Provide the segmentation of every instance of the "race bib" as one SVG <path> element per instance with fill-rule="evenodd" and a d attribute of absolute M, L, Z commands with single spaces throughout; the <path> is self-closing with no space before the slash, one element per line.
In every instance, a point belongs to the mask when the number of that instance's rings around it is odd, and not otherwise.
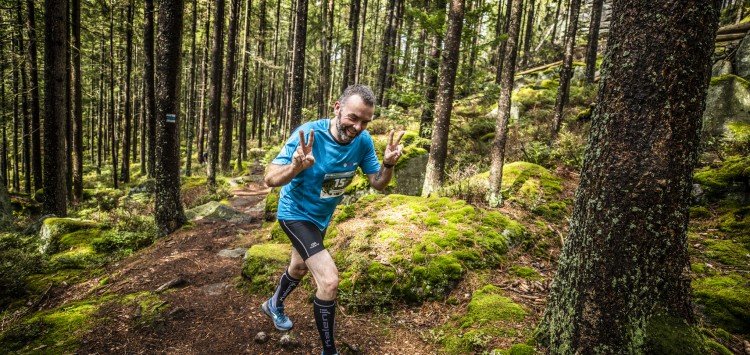
<path fill-rule="evenodd" d="M 329 198 L 341 196 L 345 191 L 346 187 L 351 183 L 355 174 L 355 171 L 351 171 L 347 172 L 335 173 L 325 175 L 320 195 L 320 198 Z"/>

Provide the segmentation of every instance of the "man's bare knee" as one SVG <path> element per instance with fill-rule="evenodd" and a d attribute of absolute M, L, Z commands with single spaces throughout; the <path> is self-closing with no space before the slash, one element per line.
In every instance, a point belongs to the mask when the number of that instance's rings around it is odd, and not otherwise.
<path fill-rule="evenodd" d="M 307 266 L 303 263 L 300 264 L 290 265 L 288 269 L 288 271 L 289 275 L 295 279 L 300 279 L 306 275 L 308 271 L 308 270 Z"/>

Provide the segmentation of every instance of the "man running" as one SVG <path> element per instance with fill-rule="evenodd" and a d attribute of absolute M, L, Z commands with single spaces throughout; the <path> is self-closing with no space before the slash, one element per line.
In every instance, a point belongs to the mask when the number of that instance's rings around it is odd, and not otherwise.
<path fill-rule="evenodd" d="M 331 216 L 359 167 L 367 177 L 371 186 L 379 191 L 385 188 L 391 179 L 394 167 L 401 155 L 403 147 L 399 143 L 404 133 L 400 132 L 394 142 L 394 131 L 390 132 L 389 143 L 385 149 L 382 167 L 378 161 L 371 136 L 365 129 L 373 117 L 375 97 L 370 87 L 358 84 L 347 87 L 334 106 L 334 118 L 305 123 L 295 130 L 278 155 L 271 163 L 265 176 L 265 183 L 271 187 L 282 186 L 278 206 L 278 222 L 293 244 L 290 264 L 280 279 L 275 294 L 261 305 L 262 311 L 272 319 L 276 328 L 285 331 L 292 328 L 293 323 L 284 313 L 284 300 L 295 288 L 306 273 L 311 270 L 317 286 L 313 304 L 314 316 L 323 346 L 323 355 L 337 354 L 334 340 L 335 316 L 335 302 L 338 285 L 338 271 L 330 254 L 323 246 L 323 241 Z"/>

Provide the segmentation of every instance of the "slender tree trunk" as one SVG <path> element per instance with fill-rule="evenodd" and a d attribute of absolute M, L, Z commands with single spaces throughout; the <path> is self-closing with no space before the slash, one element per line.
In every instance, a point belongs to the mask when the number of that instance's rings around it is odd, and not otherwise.
<path fill-rule="evenodd" d="M 522 8 L 522 0 L 513 0 L 510 9 L 510 18 L 508 38 L 505 52 L 502 58 L 504 62 L 502 66 L 503 70 L 501 74 L 501 88 L 500 97 L 498 103 L 498 115 L 496 119 L 495 137 L 492 144 L 491 153 L 491 164 L 488 195 L 487 197 L 490 207 L 499 207 L 502 203 L 501 186 L 509 122 L 511 100 L 518 47 L 518 41 Z"/>
<path fill-rule="evenodd" d="M 596 67 L 597 51 L 601 16 L 602 14 L 603 0 L 593 0 L 592 6 L 591 19 L 589 31 L 586 60 L 586 73 L 585 80 L 587 84 L 593 84 L 595 75 Z"/>
<path fill-rule="evenodd" d="M 360 83 L 360 78 L 362 70 L 362 50 L 364 38 L 364 34 L 367 20 L 367 12 L 368 0 L 363 0 L 364 2 L 362 6 L 361 23 L 358 36 L 359 36 L 357 44 L 356 55 L 356 59 L 354 65 L 354 83 Z"/>
<path fill-rule="evenodd" d="M 113 36 L 114 32 L 114 6 L 110 10 L 110 51 L 109 55 L 110 59 L 110 96 L 109 119 L 110 129 L 109 133 L 110 137 L 110 143 L 112 167 L 112 172 L 113 186 L 116 190 L 118 187 L 118 175 L 117 168 L 118 164 L 117 149 L 117 130 L 115 104 L 115 99 L 114 88 L 115 84 L 114 65 L 115 60 L 114 49 L 114 40 Z"/>
<path fill-rule="evenodd" d="M 224 40 L 223 31 L 225 0 L 215 0 L 214 22 L 213 31 L 214 33 L 211 57 L 211 81 L 209 97 L 210 96 L 208 122 L 208 162 L 207 166 L 208 184 L 212 189 L 216 184 L 216 169 L 218 164 L 219 154 L 219 127 L 221 112 L 221 96 Z"/>
<path fill-rule="evenodd" d="M 140 154 L 141 176 L 147 175 L 147 151 L 146 140 L 147 142 L 146 134 L 148 129 L 147 114 L 147 101 L 148 99 L 145 94 L 146 90 L 146 85 L 143 83 L 140 90 L 142 94 L 142 98 L 138 101 L 141 103 L 140 112 Z"/>
<path fill-rule="evenodd" d="M 2 143 L 0 155 L 0 175 L 2 178 L 2 185 L 7 189 L 9 184 L 8 177 L 9 168 L 8 159 L 7 125 L 6 108 L 6 103 L 5 80 L 0 80 L 0 119 L 2 130 Z M 0 77 L 5 78 L 6 61 L 0 61 Z M 0 53 L 4 52 L 5 48 L 5 43 L 4 38 L 0 38 Z M 0 23 L 4 22 L 3 21 L 2 15 L 0 15 Z"/>
<path fill-rule="evenodd" d="M 581 0 L 572 0 L 569 7 L 570 13 L 568 25 L 566 33 L 566 46 L 565 55 L 560 70 L 560 83 L 557 94 L 551 134 L 551 141 L 555 141 L 559 132 L 563 116 L 563 110 L 568 101 L 569 95 L 570 81 L 572 74 L 573 51 L 575 44 L 575 35 L 577 30 L 578 16 Z"/>
<path fill-rule="evenodd" d="M 195 122 L 196 94 L 195 90 L 196 82 L 196 44 L 197 17 L 197 0 L 192 0 L 192 21 L 191 42 L 190 69 L 188 106 L 187 113 L 187 133 L 186 156 L 185 176 L 191 176 L 192 162 L 193 133 L 194 131 L 193 127 Z"/>
<path fill-rule="evenodd" d="M 706 349 L 693 347 L 703 339 L 693 324 L 687 242 L 688 214 L 693 172 L 698 158 L 700 134 L 719 14 L 719 1 L 616 1 L 613 5 L 613 20 L 599 90 L 568 237 L 565 241 L 540 332 L 552 353 L 592 353 L 604 349 L 615 349 L 619 353 L 661 354 L 676 351 L 687 354 L 709 353 Z M 672 338 L 661 339 L 666 328 Z"/>
<path fill-rule="evenodd" d="M 66 161 L 65 135 L 66 129 L 66 112 L 60 108 L 66 107 L 66 95 L 65 82 L 67 59 L 67 40 L 68 0 L 45 0 L 45 45 L 44 58 L 45 68 L 44 72 L 45 92 L 44 149 L 46 156 L 44 160 L 44 172 L 43 183 L 44 195 L 43 212 L 49 214 L 54 214 L 63 218 L 67 214 Z"/>
<path fill-rule="evenodd" d="M 356 71 L 356 63 L 358 43 L 358 35 L 360 10 L 361 0 L 350 0 L 349 29 L 351 38 L 350 45 L 347 52 L 347 57 L 342 84 L 342 91 L 350 85 L 355 83 Z"/>
<path fill-rule="evenodd" d="M 101 173 L 102 162 L 103 160 L 104 136 L 103 132 L 106 121 L 104 114 L 104 91 L 105 71 L 103 67 L 105 63 L 105 53 L 104 39 L 101 38 L 99 69 L 100 73 L 99 80 L 98 118 L 99 122 L 98 127 L 97 152 L 97 174 Z"/>
<path fill-rule="evenodd" d="M 32 185 L 31 178 L 33 173 L 31 166 L 31 144 L 30 140 L 31 132 L 31 117 L 29 114 L 29 98 L 28 81 L 25 62 L 22 58 L 29 55 L 25 50 L 23 38 L 24 18 L 22 14 L 23 7 L 21 0 L 17 0 L 17 4 L 18 46 L 20 63 L 19 63 L 21 83 L 21 114 L 23 118 L 22 133 L 22 151 L 24 178 L 24 191 L 29 195 L 32 191 Z"/>
<path fill-rule="evenodd" d="M 325 117 L 327 105 L 326 95 L 328 84 L 328 78 L 330 70 L 328 57 L 330 49 L 327 42 L 328 32 L 332 30 L 327 20 L 327 15 L 330 1 L 326 0 L 322 2 L 323 7 L 320 13 L 321 32 L 320 41 L 321 50 L 320 55 L 320 80 L 318 88 L 318 117 Z"/>
<path fill-rule="evenodd" d="M 385 100 L 385 94 L 387 82 L 388 66 L 393 50 L 393 45 L 391 40 L 394 36 L 391 33 L 395 31 L 396 25 L 396 10 L 397 4 L 396 0 L 388 0 L 388 11 L 387 24 L 382 42 L 383 46 L 378 73 L 377 92 L 377 99 L 382 107 L 384 106 Z"/>
<path fill-rule="evenodd" d="M 156 144 L 156 109 L 154 81 L 154 67 L 155 63 L 154 54 L 154 4 L 153 0 L 144 0 L 145 7 L 144 8 L 144 63 L 144 79 L 146 102 L 146 111 L 148 154 L 148 160 L 147 169 L 149 179 L 154 177 L 155 148 Z"/>
<path fill-rule="evenodd" d="M 285 58 L 284 73 L 284 79 L 281 102 L 282 112 L 280 119 L 280 128 L 283 132 L 288 129 L 290 119 L 289 117 L 291 109 L 292 81 L 292 67 L 294 59 L 295 28 L 294 25 L 296 21 L 296 13 L 297 1 L 292 1 L 290 7 L 289 24 L 287 34 L 287 49 Z"/>
<path fill-rule="evenodd" d="M 207 162 L 204 158 L 205 137 L 205 133 L 207 110 L 205 106 L 206 100 L 207 81 L 209 75 L 208 71 L 209 45 L 211 22 L 211 1 L 208 1 L 206 16 L 206 20 L 204 24 L 204 45 L 201 70 L 202 74 L 202 79 L 200 101 L 200 115 L 198 129 L 197 149 L 198 153 L 198 163 L 203 164 Z"/>
<path fill-rule="evenodd" d="M 72 24 L 71 28 L 72 34 L 72 42 L 71 55 L 73 68 L 72 69 L 71 86 L 72 94 L 70 97 L 72 104 L 73 119 L 71 122 L 73 126 L 73 139 L 72 144 L 73 158 L 73 199 L 76 204 L 83 200 L 83 125 L 82 94 L 81 51 L 81 43 L 80 24 L 81 20 L 80 5 L 80 0 L 72 0 Z"/>
<path fill-rule="evenodd" d="M 122 156 L 121 181 L 126 183 L 130 182 L 130 170 L 131 130 L 132 132 L 131 123 L 132 122 L 131 99 L 132 90 L 131 83 L 132 61 L 132 34 L 133 12 L 132 0 L 127 6 L 126 31 L 125 68 L 124 89 L 124 126 L 122 140 Z"/>
<path fill-rule="evenodd" d="M 504 20 L 503 22 L 504 15 L 503 17 L 503 0 L 498 0 L 497 14 L 494 31 L 494 38 L 497 39 L 499 38 L 502 32 Z M 494 51 L 492 51 L 492 55 L 490 65 L 496 68 L 500 65 L 502 53 L 500 53 L 498 49 Z"/>
<path fill-rule="evenodd" d="M 297 8 L 295 25 L 294 48 L 294 58 L 292 68 L 292 89 L 290 125 L 290 132 L 300 125 L 302 117 L 305 61 L 305 55 L 307 28 L 308 0 L 297 0 Z"/>
<path fill-rule="evenodd" d="M 223 128 L 221 166 L 222 171 L 226 172 L 230 171 L 230 165 L 232 148 L 233 116 L 233 107 L 232 103 L 234 86 L 236 46 L 237 28 L 237 24 L 239 16 L 240 0 L 229 0 L 231 5 L 230 10 L 230 17 L 227 43 L 226 62 L 224 69 L 223 87 L 221 101 L 222 99 L 222 107 L 221 118 Z"/>
<path fill-rule="evenodd" d="M 454 92 L 455 81 L 459 57 L 464 14 L 464 0 L 451 0 L 445 44 L 445 49 L 443 53 L 439 80 L 440 84 L 435 107 L 435 120 L 432 133 L 431 145 L 422 192 L 422 196 L 428 196 L 443 184 L 445 172 L 445 162 L 447 155 L 447 149 L 448 137 Z"/>
<path fill-rule="evenodd" d="M 13 97 L 13 170 L 13 191 L 20 191 L 19 150 L 18 144 L 19 140 L 18 136 L 20 119 L 19 114 L 19 95 L 15 94 Z M 16 61 L 12 61 L 13 65 L 12 72 L 13 80 L 12 88 L 14 93 L 19 93 L 19 68 L 20 64 Z M 12 39 L 11 53 L 18 49 L 18 39 L 14 36 Z"/>
<path fill-rule="evenodd" d="M 34 190 L 42 189 L 43 181 L 41 150 L 40 108 L 37 56 L 37 44 L 34 0 L 27 0 L 27 30 L 29 42 L 28 48 L 28 52 L 30 68 L 30 88 L 31 138 L 31 169 L 33 177 L 33 182 Z"/>
<path fill-rule="evenodd" d="M 267 35 L 266 30 L 266 0 L 260 0 L 259 19 L 259 26 L 257 50 L 259 61 L 257 61 L 256 69 L 257 83 L 256 87 L 255 102 L 253 106 L 253 120 L 254 124 L 257 123 L 258 132 L 257 136 L 258 142 L 258 148 L 262 147 L 263 139 L 264 105 L 263 106 L 264 95 L 265 65 L 260 64 L 265 62 L 265 39 Z"/>
<path fill-rule="evenodd" d="M 187 222 L 183 209 L 180 197 L 180 141 L 179 137 L 180 109 L 180 86 L 182 31 L 184 6 L 183 0 L 160 0 L 160 6 L 158 26 L 157 45 L 158 60 L 155 67 L 157 115 L 156 133 L 157 139 L 155 173 L 156 186 L 155 205 L 155 224 L 159 233 L 167 234 L 173 232 Z"/>
<path fill-rule="evenodd" d="M 557 33 L 557 27 L 559 16 L 560 10 L 562 6 L 562 0 L 557 0 L 556 3 L 556 7 L 554 19 L 553 24 L 553 28 L 550 41 L 552 46 L 554 47 Z"/>
<path fill-rule="evenodd" d="M 501 80 L 501 74 L 503 70 L 502 66 L 504 61 L 503 58 L 504 53 L 506 53 L 506 46 L 507 40 L 503 40 L 501 44 L 498 47 L 497 56 L 498 54 L 498 67 L 496 71 L 495 83 L 499 85 Z M 503 24 L 503 33 L 508 33 L 510 18 L 510 14 L 511 4 L 513 0 L 507 0 L 506 7 L 505 20 Z"/>
<path fill-rule="evenodd" d="M 251 13 L 249 12 L 252 8 L 251 4 L 251 0 L 245 1 L 245 22 L 242 42 L 243 44 L 242 57 L 240 105 L 239 126 L 239 140 L 237 156 L 237 166 L 241 166 L 242 160 L 247 158 L 247 119 L 249 102 L 248 98 L 249 72 L 250 61 L 249 48 L 249 38 Z"/>
<path fill-rule="evenodd" d="M 535 0 L 528 0 L 527 16 L 526 23 L 525 35 L 523 48 L 522 65 L 524 67 L 527 65 L 529 57 L 531 56 L 530 49 L 533 36 L 533 25 L 534 21 L 535 9 Z"/>
<path fill-rule="evenodd" d="M 421 116 L 419 133 L 420 137 L 427 138 L 432 137 L 432 127 L 435 101 L 437 96 L 438 80 L 438 72 L 440 65 L 441 51 L 443 36 L 440 30 L 436 30 L 432 35 L 431 49 L 430 54 L 427 60 L 426 77 L 426 84 L 425 103 L 422 110 Z M 436 12 L 445 12 L 445 0 L 434 0 Z"/>

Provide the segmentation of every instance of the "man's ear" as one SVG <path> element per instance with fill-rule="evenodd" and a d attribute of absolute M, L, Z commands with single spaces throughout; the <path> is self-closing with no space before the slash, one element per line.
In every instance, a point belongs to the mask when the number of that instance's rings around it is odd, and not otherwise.
<path fill-rule="evenodd" d="M 337 100 L 334 104 L 334 114 L 336 117 L 339 113 L 341 106 L 339 102 Z"/>

